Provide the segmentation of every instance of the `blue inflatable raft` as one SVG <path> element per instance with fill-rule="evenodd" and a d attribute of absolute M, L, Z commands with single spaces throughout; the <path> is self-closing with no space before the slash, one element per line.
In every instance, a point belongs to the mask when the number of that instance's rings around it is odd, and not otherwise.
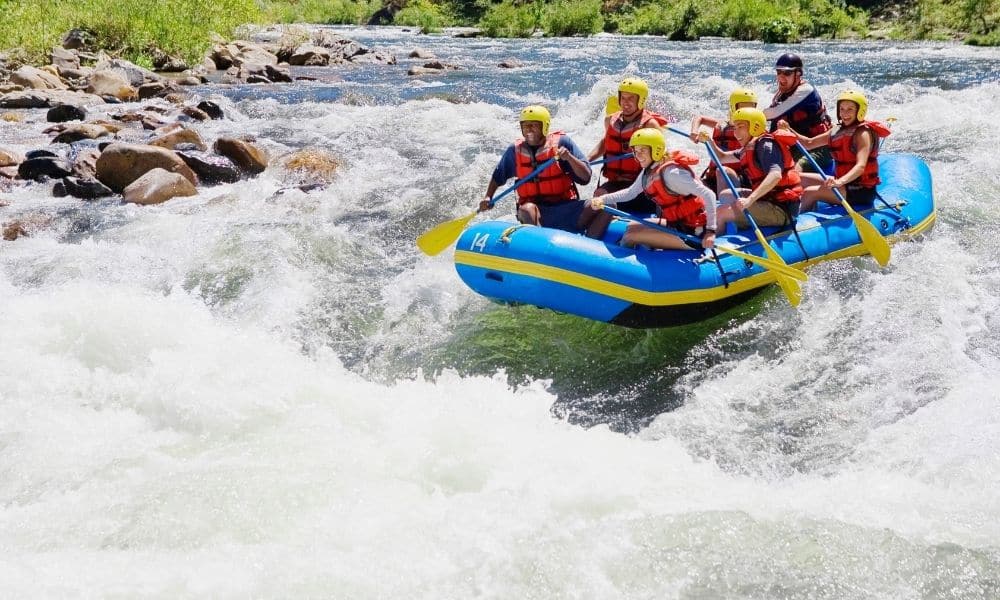
<path fill-rule="evenodd" d="M 522 226 L 506 221 L 487 221 L 467 227 L 456 244 L 455 265 L 461 279 L 476 293 L 504 303 L 533 305 L 608 323 L 637 328 L 662 327 L 696 322 L 717 315 L 745 301 L 776 281 L 772 271 L 720 251 L 716 262 L 705 252 L 622 248 L 616 244 L 628 224 L 616 219 L 602 241 L 550 228 Z M 884 201 L 860 211 L 889 242 L 928 231 L 935 221 L 935 211 L 930 170 L 917 156 L 898 154 L 880 155 L 880 194 Z M 788 265 L 801 268 L 827 260 L 866 254 L 851 218 L 839 206 L 821 204 L 818 210 L 801 214 L 796 222 L 797 237 L 790 228 L 780 229 L 764 228 L 764 232 Z M 736 247 L 749 254 L 766 256 L 752 231 L 717 237 L 717 245 Z"/>

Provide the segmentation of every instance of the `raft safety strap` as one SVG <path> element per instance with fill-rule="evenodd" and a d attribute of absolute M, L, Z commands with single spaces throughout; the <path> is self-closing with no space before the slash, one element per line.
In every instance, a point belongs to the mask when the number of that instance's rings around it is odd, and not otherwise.
<path fill-rule="evenodd" d="M 907 201 L 902 201 L 894 205 L 888 203 L 876 190 L 875 196 L 885 207 L 895 212 L 897 220 L 903 223 L 905 229 L 910 229 L 912 225 L 909 218 L 902 214 L 900 207 L 906 205 Z"/>
<path fill-rule="evenodd" d="M 514 232 L 526 225 L 518 224 L 510 227 L 503 231 L 499 239 L 500 243 L 508 244 L 511 242 L 510 237 Z"/>

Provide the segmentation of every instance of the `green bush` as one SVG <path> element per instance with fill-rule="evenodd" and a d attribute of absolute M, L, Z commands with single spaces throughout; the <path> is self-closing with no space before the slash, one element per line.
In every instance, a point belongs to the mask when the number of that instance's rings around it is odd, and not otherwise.
<path fill-rule="evenodd" d="M 783 16 L 763 23 L 760 27 L 760 38 L 766 43 L 791 43 L 800 41 L 798 27 L 789 16 Z"/>
<path fill-rule="evenodd" d="M 47 55 L 52 47 L 59 44 L 63 35 L 71 29 L 84 29 L 91 33 L 96 45 L 142 65 L 151 66 L 151 50 L 158 49 L 193 62 L 200 61 L 211 44 L 213 35 L 230 36 L 236 26 L 250 22 L 260 22 L 263 16 L 256 0 L 214 0 L 210 3 L 199 0 L 75 0 L 71 2 L 48 0 L 5 3 L 0 28 L 0 48 L 18 49 L 14 59 L 33 62 L 47 62 Z"/>
<path fill-rule="evenodd" d="M 666 5 L 657 3 L 646 4 L 631 11 L 620 14 L 614 22 L 615 29 L 623 34 L 629 35 L 644 34 L 665 36 L 672 40 L 688 40 L 697 39 L 698 32 L 695 26 L 699 14 L 692 1 L 685 4 Z"/>
<path fill-rule="evenodd" d="M 601 0 L 558 0 L 548 6 L 543 20 L 546 33 L 552 36 L 592 35 L 603 30 L 604 19 L 601 13 Z"/>
<path fill-rule="evenodd" d="M 511 0 L 506 0 L 489 8 L 480 20 L 478 25 L 485 35 L 492 37 L 503 38 L 530 37 L 538 24 L 538 18 L 533 5 L 525 5 L 515 6 Z"/>
<path fill-rule="evenodd" d="M 429 0 L 412 0 L 394 16 L 393 23 L 399 25 L 420 27 L 421 31 L 425 33 L 438 32 L 443 27 L 453 24 L 454 20 L 452 16 L 447 13 L 447 9 L 441 5 L 433 3 Z"/>
<path fill-rule="evenodd" d="M 337 24 L 361 24 L 367 21 L 382 5 L 381 0 L 261 0 L 265 6 L 266 21 L 280 23 Z"/>

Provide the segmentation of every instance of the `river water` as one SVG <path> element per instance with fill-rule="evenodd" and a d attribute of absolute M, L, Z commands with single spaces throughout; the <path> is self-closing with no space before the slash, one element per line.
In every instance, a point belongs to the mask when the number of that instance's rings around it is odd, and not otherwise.
<path fill-rule="evenodd" d="M 713 40 L 683 44 L 645 37 L 505 41 L 430 37 L 389 28 L 342 30 L 362 43 L 393 50 L 402 65 L 303 69 L 317 81 L 277 86 L 204 86 L 193 91 L 222 104 L 228 118 L 202 127 L 203 135 L 252 134 L 274 155 L 311 145 L 326 148 L 345 162 L 337 182 L 323 191 L 290 191 L 280 170 L 149 208 L 55 198 L 41 185 L 8 192 L 0 220 L 33 212 L 54 219 L 46 230 L 0 248 L 0 598 L 48 597 L 175 598 L 678 598 L 982 599 L 1000 597 L 1000 216 L 1000 159 L 1000 50 L 941 44 L 812 42 L 790 47 Z M 809 78 L 829 101 L 846 86 L 865 90 L 873 119 L 898 118 L 886 150 L 914 152 L 928 161 L 934 176 L 939 222 L 923 240 L 895 245 L 889 269 L 862 257 L 814 267 L 797 311 L 774 291 L 712 322 L 676 329 L 633 331 L 531 308 L 496 306 L 462 287 L 448 253 L 428 259 L 413 241 L 434 224 L 470 212 L 503 148 L 517 135 L 516 113 L 525 103 L 543 103 L 586 151 L 600 136 L 604 100 L 624 74 L 639 74 L 652 85 L 651 106 L 686 121 L 695 113 L 722 115 L 730 89 L 745 84 L 769 98 L 775 56 L 790 49 L 803 55 Z M 0 144 L 24 151 L 48 143 L 41 112 L 24 124 L 0 122 Z M 420 46 L 462 69 L 435 76 L 406 77 L 407 53 Z M 505 57 L 523 62 L 521 69 L 497 68 Z M 511 219 L 510 204 L 493 213 Z"/>

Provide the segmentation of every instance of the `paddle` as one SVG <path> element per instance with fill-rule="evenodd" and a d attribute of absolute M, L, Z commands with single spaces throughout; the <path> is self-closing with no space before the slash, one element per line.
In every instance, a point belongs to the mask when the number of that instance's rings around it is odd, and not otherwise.
<path fill-rule="evenodd" d="M 801 281 L 807 281 L 807 275 L 799 269 L 758 256 L 742 252 L 733 248 L 717 245 L 715 249 L 724 253 L 728 253 L 762 267 Z M 676 230 L 656 224 L 644 219 L 604 205 L 603 210 L 618 217 L 638 223 L 644 226 L 671 234 L 691 243 L 701 244 L 700 238 L 686 234 Z"/>
<path fill-rule="evenodd" d="M 782 274 L 775 272 L 776 281 L 793 307 L 797 307 L 801 300 L 801 289 L 799 284 L 796 280 Z M 751 225 L 759 242 L 764 249 L 769 259 L 779 264 L 788 266 L 780 255 L 770 244 L 765 237 L 748 209 L 744 209 L 743 213 Z M 724 178 L 731 192 L 737 200 L 741 197 L 726 170 L 724 165 L 707 140 L 704 144 L 713 161 Z M 671 128 L 671 130 L 682 135 L 688 136 L 682 132 Z"/>
<path fill-rule="evenodd" d="M 416 241 L 418 247 L 426 254 L 430 256 L 435 256 L 455 242 L 468 223 L 480 211 L 477 209 L 469 214 L 438 225 L 418 237 Z M 491 209 L 500 200 L 540 173 L 555 161 L 557 157 L 552 157 L 542 163 L 526 176 L 518 180 L 505 190 L 491 199 L 490 204 Z"/>
<path fill-rule="evenodd" d="M 891 251 L 887 242 L 879 233 L 873 224 L 853 209 L 838 189 L 832 188 L 836 196 L 851 218 L 859 234 L 860 239 L 868 253 L 883 267 L 888 265 Z M 819 173 L 823 173 L 816 161 L 802 143 L 797 141 L 796 144 L 800 151 L 806 156 L 813 167 Z"/>
<path fill-rule="evenodd" d="M 481 211 L 477 210 L 469 214 L 440 224 L 422 234 L 417 238 L 416 242 L 421 251 L 430 256 L 435 256 L 455 242 L 472 218 Z M 491 209 L 497 202 L 546 169 L 557 158 L 553 157 L 542 163 L 526 176 L 516 182 L 511 186 L 491 199 L 490 205 Z M 591 161 L 589 165 L 595 165 L 622 160 L 632 157 L 632 152 Z"/>

